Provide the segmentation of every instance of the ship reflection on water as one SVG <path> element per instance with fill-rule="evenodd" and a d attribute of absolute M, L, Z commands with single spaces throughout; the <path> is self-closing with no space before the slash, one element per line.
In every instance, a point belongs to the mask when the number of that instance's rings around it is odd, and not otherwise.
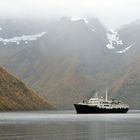
<path fill-rule="evenodd" d="M 60 111 L 62 112 L 57 111 L 53 111 L 51 112 L 39 112 L 9 113 L 0 113 L 0 139 L 5 140 L 18 140 L 16 139 L 25 140 L 86 140 L 126 140 L 139 140 L 140 136 L 139 129 L 140 131 L 140 112 L 133 112 L 125 114 L 83 114 L 77 115 L 76 112 L 72 111 Z"/>

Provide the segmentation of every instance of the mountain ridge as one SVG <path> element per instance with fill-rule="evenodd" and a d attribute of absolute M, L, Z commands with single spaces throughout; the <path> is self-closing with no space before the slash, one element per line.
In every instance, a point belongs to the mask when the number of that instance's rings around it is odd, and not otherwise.
<path fill-rule="evenodd" d="M 49 99 L 49 101 L 60 109 L 72 109 L 74 103 L 89 97 L 92 96 L 93 91 L 98 90 L 102 96 L 104 93 L 104 89 L 108 86 L 112 97 L 121 96 L 126 98 L 128 89 L 123 87 L 127 85 L 126 83 L 129 83 L 129 78 L 133 73 L 130 73 L 129 70 L 134 69 L 134 74 L 136 68 L 139 64 L 136 65 L 136 60 L 139 61 L 139 46 L 139 42 L 137 36 L 135 32 L 138 27 L 132 31 L 132 29 L 128 30 L 122 29 L 117 31 L 115 45 L 113 39 L 112 42 L 115 48 L 115 52 L 113 49 L 109 49 L 105 46 L 109 43 L 107 36 L 108 30 L 98 21 L 93 18 L 91 24 L 91 20 L 86 19 L 89 23 L 83 20 L 73 21 L 69 18 L 64 17 L 59 21 L 54 24 L 53 23 L 54 27 L 48 30 L 47 34 L 32 43 L 28 44 L 28 47 L 24 48 L 8 58 L 9 57 L 4 57 L 1 62 L 6 68 L 19 77 L 41 95 L 44 97 Z M 137 100 L 138 93 L 133 93 L 135 94 L 132 101 L 130 97 L 126 102 L 135 109 L 140 108 L 140 105 L 137 101 L 137 106 L 133 105 L 135 99 Z M 135 40 L 136 42 L 133 47 L 123 53 L 116 53 L 116 51 L 122 51 L 130 45 Z M 134 62 L 134 67 L 132 68 L 130 67 Z M 117 42 L 122 40 L 123 44 Z M 136 91 L 139 91 L 138 87 Z M 90 25 L 92 24 L 92 29 Z M 139 36 L 139 31 L 137 33 Z M 133 32 L 131 34 L 129 32 Z M 130 90 L 131 92 L 134 90 Z M 138 75 L 138 69 L 137 72 Z"/>

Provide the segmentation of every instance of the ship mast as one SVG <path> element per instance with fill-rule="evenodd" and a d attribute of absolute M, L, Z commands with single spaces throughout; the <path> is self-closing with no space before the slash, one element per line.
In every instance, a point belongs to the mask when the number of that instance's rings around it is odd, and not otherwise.
<path fill-rule="evenodd" d="M 106 95 L 105 100 L 108 101 L 108 94 L 107 96 L 108 92 L 107 94 L 107 87 L 106 90 Z"/>

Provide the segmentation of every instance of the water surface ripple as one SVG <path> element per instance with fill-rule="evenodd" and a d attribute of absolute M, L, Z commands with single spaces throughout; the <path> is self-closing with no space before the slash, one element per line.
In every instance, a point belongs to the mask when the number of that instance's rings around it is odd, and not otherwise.
<path fill-rule="evenodd" d="M 76 114 L 75 111 L 37 111 L 33 112 L 1 112 L 0 115 L 0 140 L 140 140 L 140 111 L 131 111 L 126 114 Z"/>

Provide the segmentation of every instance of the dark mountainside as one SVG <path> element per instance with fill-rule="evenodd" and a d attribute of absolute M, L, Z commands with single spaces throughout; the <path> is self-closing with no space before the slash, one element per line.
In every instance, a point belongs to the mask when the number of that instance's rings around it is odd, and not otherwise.
<path fill-rule="evenodd" d="M 139 56 L 140 48 L 140 42 L 139 38 L 140 34 L 140 20 L 134 22 L 124 26 L 118 30 L 119 35 L 122 40 L 123 40 L 124 44 L 124 46 L 127 46 L 131 44 L 135 44 L 124 54 L 122 54 L 121 60 L 120 67 L 122 67 L 121 72 L 119 70 L 118 72 L 120 76 L 119 76 L 118 80 L 115 81 L 112 87 L 111 93 L 116 97 L 123 98 L 123 100 L 132 106 L 132 108 L 136 109 L 140 109 L 140 103 L 139 105 L 140 95 L 140 54 Z"/>
<path fill-rule="evenodd" d="M 110 97 L 114 98 L 114 97 L 118 98 L 127 103 L 131 106 L 131 109 L 139 109 L 140 107 L 139 99 L 140 94 L 139 83 L 139 59 L 139 41 L 138 37 L 140 33 L 139 28 L 140 24 L 135 24 L 135 22 L 129 25 L 123 27 L 117 30 L 119 38 L 122 40 L 123 44 L 119 45 L 116 45 L 114 40 L 113 43 L 116 49 L 109 49 L 105 46 L 110 43 L 109 39 L 107 37 L 108 30 L 104 27 L 98 19 L 94 18 L 87 18 L 88 22 L 84 19 L 78 20 L 74 20 L 67 17 L 63 17 L 60 21 L 57 22 L 55 21 L 52 26 L 48 29 L 46 34 L 37 40 L 34 41 L 25 46 L 21 47 L 21 50 L 17 50 L 17 45 L 13 51 L 10 55 L 5 54 L 1 59 L 0 63 L 6 67 L 9 71 L 13 73 L 19 77 L 41 95 L 46 98 L 54 105 L 61 109 L 69 109 L 73 108 L 73 103 L 78 102 L 91 96 L 95 90 L 99 91 L 103 96 L 106 86 L 110 92 Z M 126 52 L 121 51 L 119 50 L 125 50 L 126 48 Z M 118 54 L 117 51 L 120 51 Z"/>
<path fill-rule="evenodd" d="M 53 107 L 45 100 L 41 97 L 37 95 L 37 94 L 27 87 L 26 86 L 25 84 L 15 77 L 7 72 L 6 70 L 1 67 L 0 68 L 0 109 L 1 111 L 12 110 L 10 111 L 19 110 L 31 110 L 48 109 L 52 109 Z"/>

